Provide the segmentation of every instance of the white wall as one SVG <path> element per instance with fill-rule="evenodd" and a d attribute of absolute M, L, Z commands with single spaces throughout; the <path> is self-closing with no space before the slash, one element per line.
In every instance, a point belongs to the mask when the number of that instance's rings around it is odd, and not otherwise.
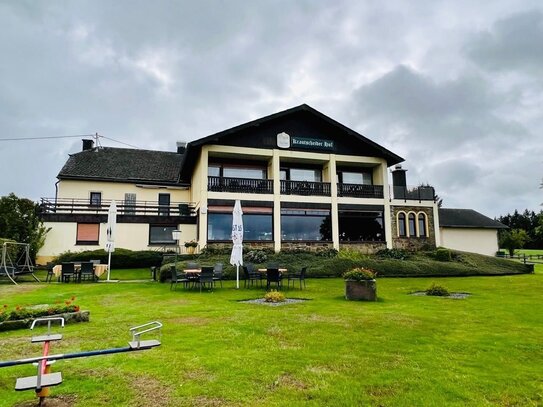
<path fill-rule="evenodd" d="M 485 255 L 494 256 L 498 250 L 498 244 L 497 229 L 467 228 L 456 228 L 440 227 L 441 237 L 441 246 L 452 249 L 462 251 L 477 253 Z"/>

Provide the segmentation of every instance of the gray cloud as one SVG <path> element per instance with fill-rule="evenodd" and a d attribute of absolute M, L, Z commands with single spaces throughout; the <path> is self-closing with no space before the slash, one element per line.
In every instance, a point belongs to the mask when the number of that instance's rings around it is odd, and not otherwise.
<path fill-rule="evenodd" d="M 419 1 L 408 2 L 304 1 L 255 2 L 237 1 L 79 1 L 44 2 L 16 1 L 0 3 L 0 130 L 1 137 L 63 136 L 94 132 L 144 148 L 173 150 L 177 139 L 188 141 L 305 102 L 407 158 L 410 183 L 433 182 L 447 204 L 478 209 L 492 216 L 526 206 L 535 210 L 543 199 L 537 186 L 543 173 L 541 166 L 541 81 L 535 73 L 541 66 L 541 49 L 541 5 L 535 0 L 499 0 L 482 6 L 466 0 L 450 3 Z M 0 142 L 0 173 L 9 175 L 0 185 L 0 195 L 12 192 L 35 199 L 54 194 L 55 177 L 70 152 L 80 150 L 80 140 L 69 138 L 52 141 Z M 104 139 L 106 145 L 119 145 Z"/>
<path fill-rule="evenodd" d="M 543 13 L 539 10 L 531 10 L 507 17 L 494 23 L 490 30 L 480 32 L 470 37 L 465 47 L 465 51 L 468 57 L 485 69 L 492 71 L 500 71 L 504 70 L 511 71 L 518 70 L 541 75 L 543 71 Z"/>

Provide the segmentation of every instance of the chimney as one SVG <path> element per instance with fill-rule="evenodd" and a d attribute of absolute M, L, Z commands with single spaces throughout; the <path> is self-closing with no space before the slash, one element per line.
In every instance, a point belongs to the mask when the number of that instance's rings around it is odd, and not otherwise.
<path fill-rule="evenodd" d="M 177 147 L 177 153 L 180 154 L 184 154 L 185 152 L 187 143 L 185 142 L 178 142 L 176 143 Z"/>
<path fill-rule="evenodd" d="M 407 170 L 403 169 L 401 165 L 397 164 L 392 172 L 393 196 L 396 199 L 405 199 L 407 194 L 407 190 L 406 175 Z"/>
<path fill-rule="evenodd" d="M 83 144 L 82 145 L 82 151 L 91 150 L 94 148 L 94 141 L 91 139 L 82 139 Z"/>

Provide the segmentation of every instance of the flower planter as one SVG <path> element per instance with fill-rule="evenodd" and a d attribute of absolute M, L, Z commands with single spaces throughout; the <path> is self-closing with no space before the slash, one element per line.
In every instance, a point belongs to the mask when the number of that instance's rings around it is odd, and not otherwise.
<path fill-rule="evenodd" d="M 376 290 L 376 280 L 375 279 L 371 280 L 358 281 L 350 280 L 345 280 L 345 298 L 348 300 L 376 301 L 377 297 Z"/>
<path fill-rule="evenodd" d="M 62 317 L 64 318 L 66 324 L 70 323 L 81 322 L 88 322 L 90 318 L 90 311 L 79 311 L 77 312 L 71 312 L 67 313 L 50 315 L 38 317 L 34 317 L 18 320 L 0 322 L 0 332 L 5 331 L 20 329 L 25 329 L 29 328 L 34 320 L 39 318 Z"/>
<path fill-rule="evenodd" d="M 194 254 L 195 250 L 195 247 L 193 246 L 189 246 L 187 247 L 186 247 L 188 255 L 189 254 Z"/>

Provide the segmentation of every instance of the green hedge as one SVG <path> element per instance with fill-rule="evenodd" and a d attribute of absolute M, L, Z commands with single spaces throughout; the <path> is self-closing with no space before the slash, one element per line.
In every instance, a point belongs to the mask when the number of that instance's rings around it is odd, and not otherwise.
<path fill-rule="evenodd" d="M 492 275 L 521 274 L 529 273 L 531 269 L 523 264 L 509 260 L 469 253 L 452 251 L 443 257 L 452 259 L 448 261 L 439 261 L 435 259 L 435 251 L 412 253 L 407 259 L 383 258 L 379 256 L 362 256 L 358 258 L 351 256 L 345 258 L 340 255 L 332 258 L 321 257 L 311 253 L 294 253 L 283 252 L 275 254 L 268 254 L 266 263 L 254 264 L 258 267 L 266 267 L 267 263 L 274 262 L 291 270 L 298 271 L 303 267 L 308 267 L 307 277 L 311 278 L 330 277 L 340 277 L 346 272 L 356 267 L 363 267 L 372 269 L 377 272 L 377 277 L 451 276 Z M 230 255 L 215 254 L 207 256 L 201 255 L 192 260 L 204 266 L 212 266 L 217 262 L 223 263 L 224 277 L 228 279 L 235 279 L 235 268 L 229 264 Z M 166 263 L 161 267 L 160 280 L 165 281 L 170 278 L 170 267 L 172 263 Z M 177 269 L 181 270 L 186 267 L 186 260 L 177 262 Z M 240 269 L 240 278 L 243 278 L 243 273 Z"/>
<path fill-rule="evenodd" d="M 127 249 L 119 248 L 114 251 L 111 256 L 111 269 L 136 268 L 142 268 L 161 265 L 163 256 L 163 253 L 155 251 L 132 251 Z M 107 264 L 108 260 L 108 253 L 102 249 L 97 250 L 77 252 L 67 252 L 63 253 L 54 259 L 54 263 L 58 264 L 64 262 L 100 260 L 102 264 Z"/>

